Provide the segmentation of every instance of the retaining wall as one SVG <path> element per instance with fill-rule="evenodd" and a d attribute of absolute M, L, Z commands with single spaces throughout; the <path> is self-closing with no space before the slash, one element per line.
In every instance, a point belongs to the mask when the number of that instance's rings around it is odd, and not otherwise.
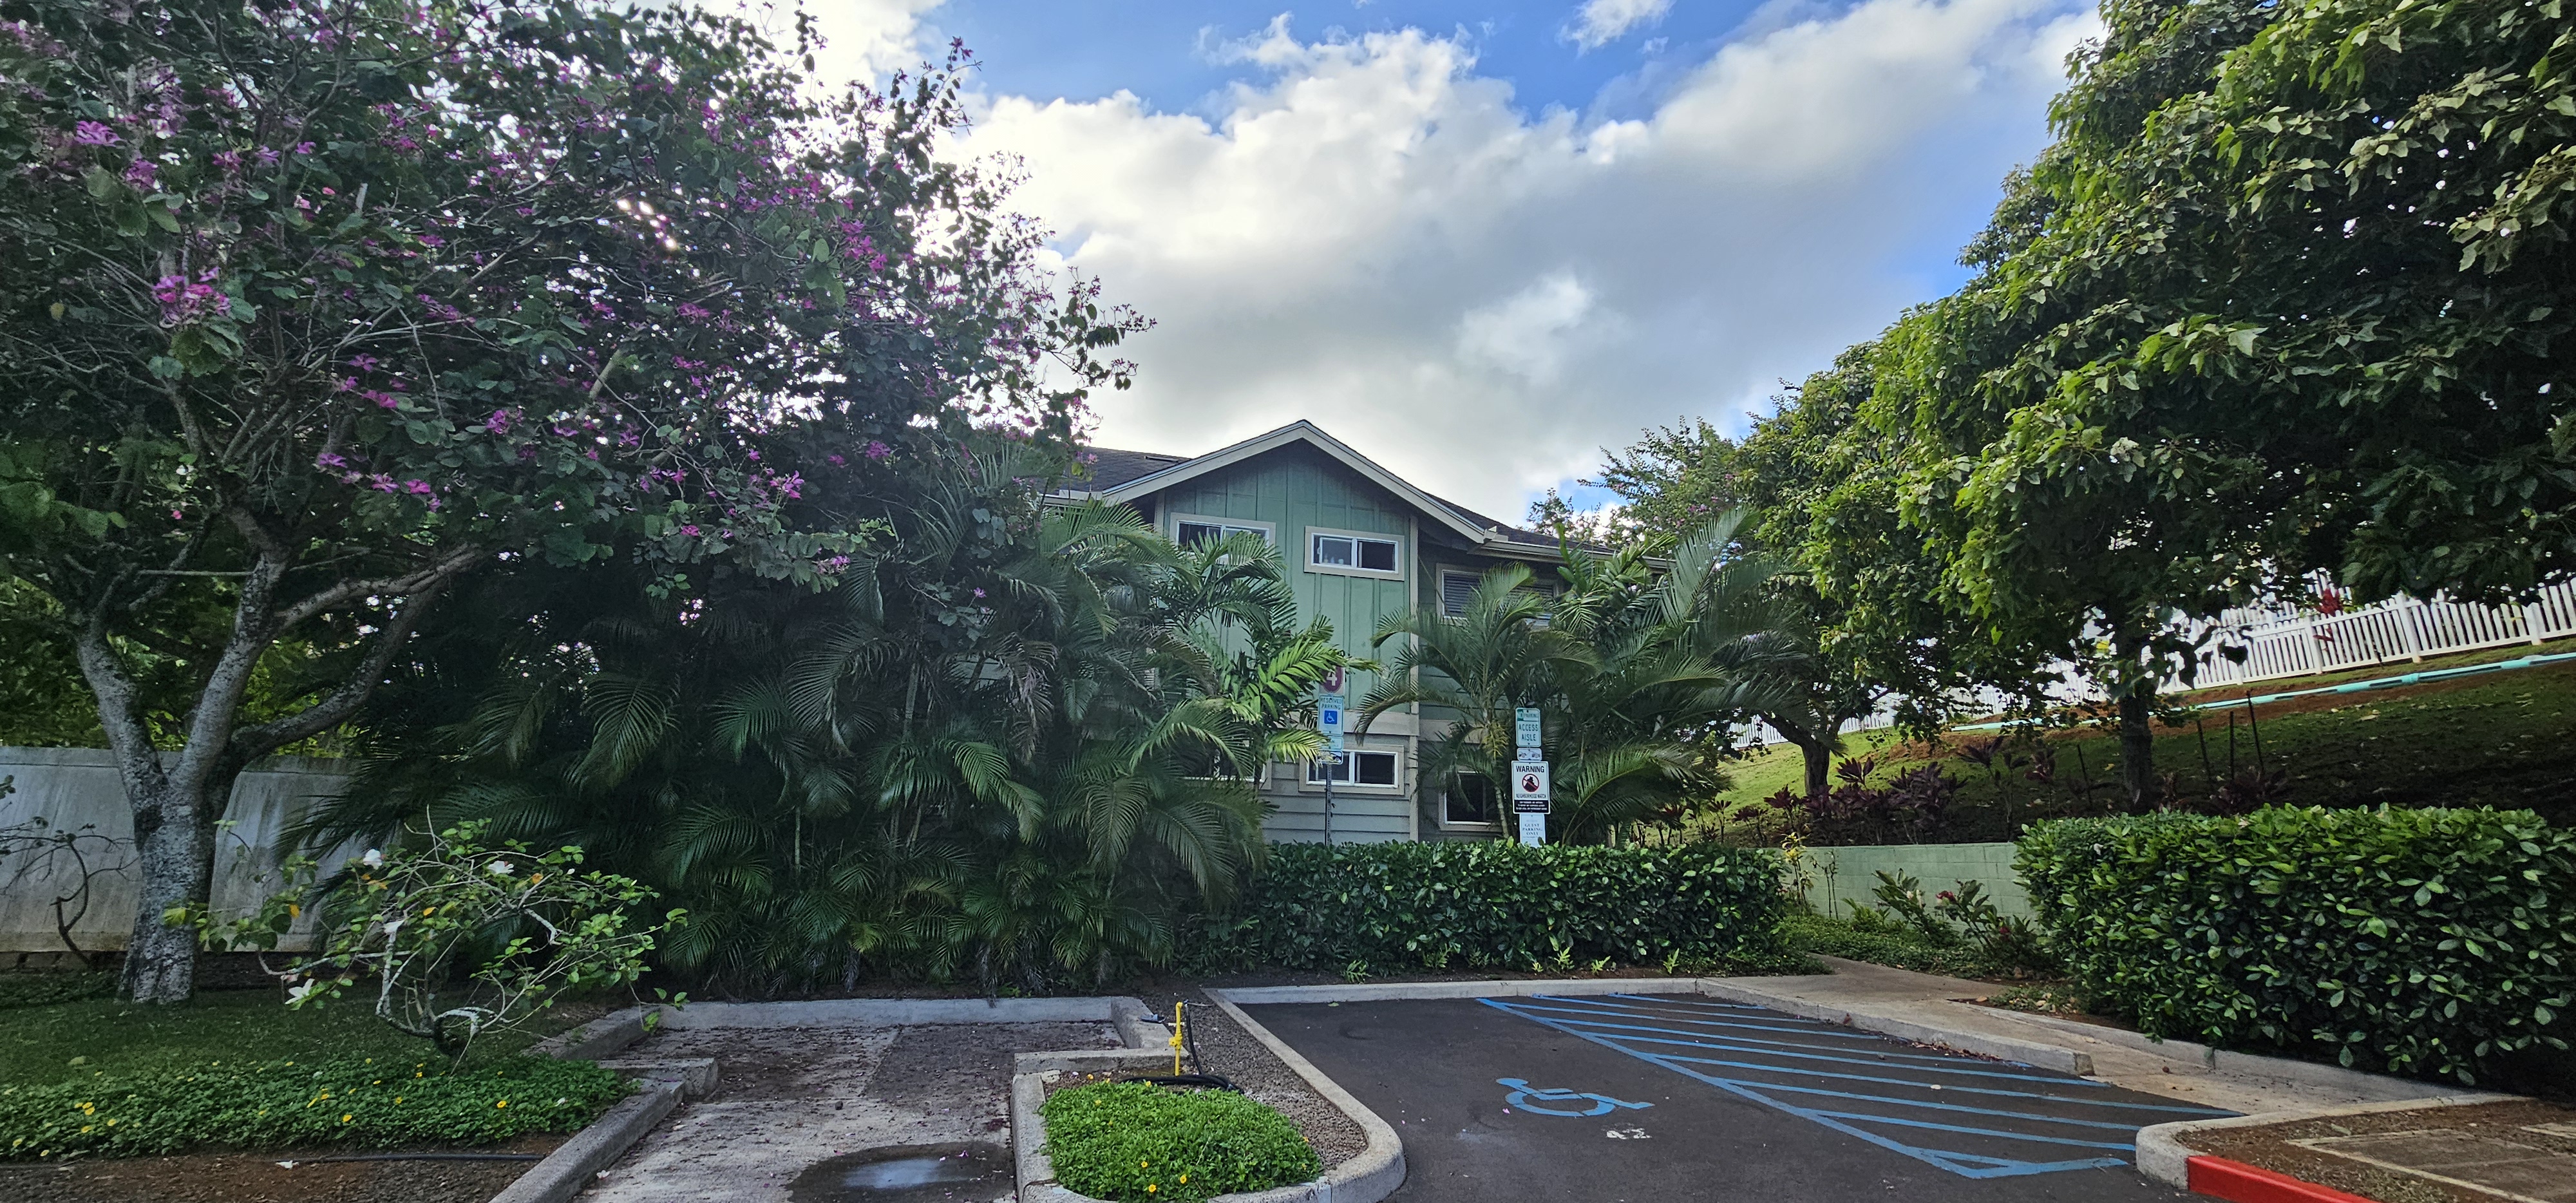
<path fill-rule="evenodd" d="M 1805 853 L 1810 881 L 1805 897 L 1820 914 L 1847 915 L 1844 898 L 1874 906 L 1872 891 L 1879 883 L 1875 873 L 1911 874 L 1920 881 L 1927 898 L 1964 880 L 1978 881 L 2000 912 L 2025 919 L 2033 917 L 2028 897 L 2012 870 L 2014 844 L 2010 842 L 1836 847 L 1811 848 Z"/>
<path fill-rule="evenodd" d="M 57 833 L 87 827 L 105 840 L 83 840 L 92 868 L 88 909 L 71 933 L 84 951 L 121 950 L 127 945 L 138 895 L 130 810 L 110 752 L 102 749 L 0 747 L 0 778 L 11 779 L 13 791 L 0 798 L 0 830 L 42 816 Z M 337 795 L 347 778 L 339 761 L 272 756 L 238 777 L 226 816 L 233 824 L 218 837 L 212 897 L 219 912 L 251 912 L 278 887 L 276 876 L 285 830 L 303 817 L 315 800 Z M 56 929 L 54 899 L 72 893 L 81 875 L 69 857 L 20 854 L 0 859 L 0 954 L 60 952 L 64 948 Z M 310 911 L 282 946 L 296 951 L 309 948 Z M 331 868 L 364 850 L 353 845 L 325 852 L 319 859 Z"/>

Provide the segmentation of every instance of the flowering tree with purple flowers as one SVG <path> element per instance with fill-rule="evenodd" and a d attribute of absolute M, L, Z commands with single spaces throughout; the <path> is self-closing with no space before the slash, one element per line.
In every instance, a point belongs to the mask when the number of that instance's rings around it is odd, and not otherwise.
<path fill-rule="evenodd" d="M 438 597 L 465 574 L 527 564 L 639 563 L 676 599 L 721 571 L 822 587 L 867 554 L 882 528 L 809 499 L 823 474 L 893 478 L 907 457 L 951 455 L 970 426 L 1059 440 L 1072 432 L 1088 389 L 1124 382 L 1125 365 L 1100 358 L 1135 322 L 1036 268 L 1040 231 L 1000 209 L 1005 182 L 933 153 L 962 117 L 954 81 L 963 56 L 887 87 L 818 99 L 783 48 L 742 22 L 689 9 L 616 13 L 542 0 L 7 0 L 0 21 L 0 376 L 0 582 L 17 581 L 76 655 L 135 812 L 143 892 L 123 987 L 137 1001 L 180 1001 L 191 993 L 195 937 L 159 917 L 207 898 L 215 835 L 233 779 L 252 759 L 349 722 Z M 136 657 L 183 660 L 191 690 L 175 732 L 140 720 Z M 254 679 L 294 680 L 289 703 L 243 713 Z"/>

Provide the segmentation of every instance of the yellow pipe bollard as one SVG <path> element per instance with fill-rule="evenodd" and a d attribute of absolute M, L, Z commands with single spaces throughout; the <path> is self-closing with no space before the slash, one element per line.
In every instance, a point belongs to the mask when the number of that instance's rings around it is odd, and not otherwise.
<path fill-rule="evenodd" d="M 1182 1054 L 1183 1046 L 1185 1001 L 1176 1000 L 1174 1015 L 1173 1034 L 1167 1042 L 1173 1050 L 1173 1076 L 1177 1077 L 1182 1075 Z"/>

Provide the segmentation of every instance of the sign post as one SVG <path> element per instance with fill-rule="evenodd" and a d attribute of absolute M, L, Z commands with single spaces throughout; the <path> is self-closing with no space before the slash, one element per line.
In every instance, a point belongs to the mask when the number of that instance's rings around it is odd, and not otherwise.
<path fill-rule="evenodd" d="M 1515 759 L 1510 772 L 1512 806 L 1518 820 L 1519 839 L 1525 846 L 1538 847 L 1546 842 L 1546 819 L 1551 803 L 1550 767 L 1544 758 L 1541 736 L 1541 713 L 1536 707 L 1515 708 Z"/>
<path fill-rule="evenodd" d="M 1344 726 L 1346 698 L 1338 692 L 1319 692 L 1317 704 L 1317 727 L 1326 739 L 1323 828 L 1324 842 L 1329 846 L 1333 845 L 1334 777 L 1343 760 L 1345 745 Z M 1337 668 L 1333 675 L 1332 685 L 1337 688 L 1342 674 Z"/>

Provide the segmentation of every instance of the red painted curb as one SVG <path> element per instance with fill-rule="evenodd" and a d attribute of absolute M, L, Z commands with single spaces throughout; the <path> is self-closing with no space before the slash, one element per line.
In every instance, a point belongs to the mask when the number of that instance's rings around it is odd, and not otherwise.
<path fill-rule="evenodd" d="M 2376 1201 L 2221 1157 L 2197 1154 L 2187 1159 L 2187 1181 L 2190 1191 L 2237 1203 L 2372 1203 Z"/>

